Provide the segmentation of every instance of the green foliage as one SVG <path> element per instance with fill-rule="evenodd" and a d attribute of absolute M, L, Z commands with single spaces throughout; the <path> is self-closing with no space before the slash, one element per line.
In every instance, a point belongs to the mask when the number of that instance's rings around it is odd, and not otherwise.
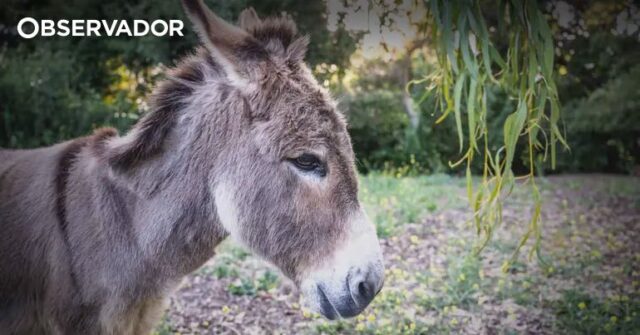
<path fill-rule="evenodd" d="M 422 122 L 417 130 L 410 127 L 408 118 L 400 102 L 402 93 L 397 90 L 389 89 L 377 89 L 368 91 L 359 92 L 344 99 L 341 107 L 345 112 L 349 122 L 349 132 L 352 138 L 352 143 L 358 159 L 358 167 L 361 172 L 384 171 L 388 173 L 405 175 L 409 174 L 414 175 L 428 173 L 442 173 L 447 172 L 447 161 L 455 153 L 455 149 L 445 139 L 454 136 L 453 127 L 437 127 L 431 122 Z M 426 103 L 420 111 L 424 118 L 428 119 L 433 112 Z"/>
<path fill-rule="evenodd" d="M 572 114 L 566 114 L 566 121 L 571 124 L 571 131 L 580 132 L 624 133 L 640 131 L 640 116 L 637 112 L 640 108 L 640 92 L 636 86 L 637 80 L 640 76 L 640 65 L 635 65 L 611 80 L 601 87 L 596 89 L 587 97 L 573 101 L 571 108 Z"/>
<path fill-rule="evenodd" d="M 408 124 L 408 120 L 399 103 L 401 93 L 384 89 L 358 93 L 357 95 L 349 96 L 343 101 L 343 106 L 349 121 L 349 129 L 354 149 L 358 154 L 358 166 L 365 171 L 380 169 L 384 166 L 385 162 L 402 165 L 407 157 L 406 153 L 405 134 Z"/>
<path fill-rule="evenodd" d="M 277 287 L 280 281 L 278 275 L 269 269 L 251 272 L 248 268 L 246 261 L 250 257 L 250 253 L 244 248 L 231 244 L 225 243 L 218 248 L 219 255 L 217 255 L 214 264 L 202 267 L 198 272 L 201 275 L 212 276 L 219 280 L 228 280 L 226 288 L 229 293 L 240 296 L 253 296 L 262 291 L 269 291 Z"/>
<path fill-rule="evenodd" d="M 571 147 L 571 151 L 559 156 L 558 171 L 634 173 L 637 168 L 640 153 L 638 109 L 640 98 L 637 91 L 639 70 L 637 62 L 640 56 L 637 37 L 614 34 L 610 32 L 615 28 L 610 24 L 594 29 L 591 36 L 568 41 L 558 32 L 555 37 L 564 44 L 557 61 L 566 72 L 558 78 L 559 93 L 563 100 L 566 138 Z M 608 17 L 600 13 L 596 16 L 600 19 Z"/>
<path fill-rule="evenodd" d="M 640 302 L 618 297 L 612 300 L 601 300 L 590 296 L 583 292 L 575 290 L 569 290 L 564 293 L 562 300 L 557 301 L 554 305 L 555 312 L 558 317 L 559 326 L 568 334 L 636 334 L 640 326 Z"/>
<path fill-rule="evenodd" d="M 457 3 L 451 3 L 451 22 L 447 35 L 458 41 L 456 45 L 445 44 L 447 58 L 454 56 L 456 68 L 463 72 L 470 66 L 456 92 L 454 82 L 448 82 L 451 101 L 460 100 L 457 108 L 437 103 L 438 94 L 422 97 L 424 90 L 443 78 L 436 71 L 453 71 L 447 68 L 440 69 L 430 60 L 429 51 L 413 56 L 411 77 L 435 79 L 410 86 L 421 120 L 418 129 L 411 129 L 402 105 L 402 86 L 397 82 L 395 65 L 380 60 L 375 68 L 356 71 L 356 89 L 347 93 L 342 105 L 351 124 L 350 130 L 360 170 L 364 172 L 379 170 L 401 175 L 444 172 L 465 173 L 465 166 L 451 170 L 448 163 L 460 160 L 460 136 L 466 146 L 469 142 L 469 129 L 475 126 L 478 137 L 483 126 L 487 129 L 488 151 L 496 153 L 505 145 L 502 126 L 519 105 L 512 87 L 516 76 L 506 74 L 514 62 L 512 56 L 525 57 L 525 53 L 508 49 L 514 35 L 507 29 L 489 31 L 490 44 L 483 42 L 483 21 L 470 19 L 479 15 L 475 4 L 463 21 L 456 14 Z M 40 38 L 24 40 L 6 30 L 1 31 L 0 63 L 0 147 L 26 148 L 52 144 L 68 138 L 89 134 L 94 127 L 114 126 L 122 132 L 135 122 L 139 112 L 139 106 L 155 83 L 159 64 L 169 65 L 196 44 L 196 37 L 186 20 L 185 38 Z M 560 154 L 556 172 L 595 171 L 634 173 L 637 168 L 640 151 L 637 135 L 637 93 L 637 38 L 611 35 L 609 25 L 587 38 L 579 36 L 569 44 L 552 21 L 552 31 L 565 46 L 556 50 L 556 62 L 567 70 L 568 74 L 558 77 L 559 89 L 564 105 L 565 134 L 573 150 Z M 302 33 L 309 34 L 312 41 L 307 59 L 322 82 L 326 78 L 332 83 L 350 69 L 348 61 L 356 46 L 357 33 L 351 36 L 341 29 L 332 33 L 327 30 L 323 2 L 304 3 L 293 1 L 243 1 L 224 2 L 207 1 L 217 13 L 233 22 L 242 8 L 253 5 L 261 15 L 278 14 L 285 11 L 292 15 Z M 27 14 L 37 18 L 63 18 L 90 17 L 110 19 L 185 19 L 178 1 L 152 3 L 148 1 L 124 2 L 118 0 L 107 3 L 91 0 L 69 6 L 58 1 L 39 3 L 9 0 L 7 11 L 0 12 L 0 22 L 10 27 Z M 533 147 L 532 160 L 525 130 L 516 141 L 507 141 L 513 149 L 511 168 L 516 175 L 529 174 L 532 161 L 537 173 L 551 172 L 543 160 L 551 154 Z M 477 146 L 468 168 L 472 174 L 484 174 L 483 148 Z M 490 4 L 480 1 L 487 27 L 499 28 L 497 17 L 486 10 Z M 468 27 L 467 39 L 460 40 L 457 24 Z M 536 132 L 541 145 L 552 136 L 550 132 Z M 528 68 L 523 58 L 518 64 L 523 81 Z M 434 123 L 447 108 L 453 117 Z M 474 83 L 476 99 L 470 99 L 473 75 L 480 75 Z M 503 150 L 499 158 L 503 160 L 507 158 Z M 521 50 L 528 50 L 520 39 Z M 432 39 L 438 42 L 444 33 Z M 483 119 L 486 98 L 487 113 Z M 534 133 L 537 128 L 527 125 Z M 496 174 L 492 166 L 488 172 Z"/>
<path fill-rule="evenodd" d="M 168 320 L 165 316 L 160 323 L 153 332 L 154 335 L 172 335 L 173 333 L 170 325 Z"/>
<path fill-rule="evenodd" d="M 556 142 L 564 142 L 559 126 L 560 110 L 557 89 L 553 78 L 554 60 L 554 46 L 551 32 L 546 19 L 535 1 L 523 0 L 499 2 L 497 20 L 500 27 L 498 34 L 491 35 L 479 2 L 455 1 L 431 1 L 430 6 L 433 25 L 432 36 L 438 52 L 439 70 L 426 79 L 434 85 L 443 113 L 438 122 L 442 121 L 452 114 L 455 120 L 458 137 L 459 150 L 463 157 L 451 166 L 466 162 L 468 200 L 473 209 L 477 233 L 483 237 L 479 249 L 483 248 L 491 238 L 496 226 L 502 220 L 502 200 L 515 185 L 515 177 L 512 167 L 520 137 L 525 137 L 528 148 L 530 172 L 525 176 L 529 179 L 534 201 L 533 213 L 527 232 L 523 235 L 514 257 L 530 236 L 534 236 L 538 242 L 530 255 L 539 248 L 540 228 L 538 221 L 541 205 L 541 198 L 535 182 L 535 152 L 550 149 L 551 166 L 555 168 Z M 497 150 L 491 150 L 489 146 L 487 91 L 494 85 L 498 86 L 517 102 L 515 108 L 502 123 L 503 145 Z M 475 190 L 471 178 L 473 159 L 477 154 L 483 161 L 482 184 Z M 493 41 L 499 38 L 509 40 L 505 53 L 496 48 Z M 465 114 L 467 129 L 463 131 L 463 114 Z"/>
<path fill-rule="evenodd" d="M 257 280 L 257 290 L 262 291 L 268 291 L 273 289 L 276 288 L 279 282 L 279 277 L 274 272 L 270 271 L 265 271 Z"/>
<path fill-rule="evenodd" d="M 83 81 L 81 74 L 84 70 L 75 53 L 61 50 L 53 50 L 44 45 L 32 53 L 22 49 L 0 51 L 0 129 L 0 146 L 9 147 L 33 147 L 52 144 L 67 139 L 85 135 L 93 129 L 102 126 L 114 126 L 122 130 L 134 121 L 137 116 L 135 105 L 120 93 L 110 103 L 106 103 L 100 93 Z"/>
<path fill-rule="evenodd" d="M 387 64 L 373 61 L 358 71 L 358 77 L 347 84 L 353 88 L 342 94 L 340 109 L 346 114 L 353 146 L 358 160 L 358 169 L 362 172 L 383 171 L 387 173 L 405 175 L 409 174 L 440 173 L 450 172 L 447 162 L 456 157 L 457 148 L 453 143 L 456 135 L 454 123 L 448 120 L 439 125 L 434 124 L 437 113 L 437 107 L 433 97 L 428 97 L 426 101 L 416 107 L 420 121 L 417 128 L 412 127 L 402 102 L 403 93 L 390 74 L 385 71 Z M 416 71 L 413 76 L 432 71 L 431 67 L 425 63 L 423 57 L 415 57 Z M 412 85 L 410 89 L 415 100 L 419 99 L 425 87 L 421 85 Z M 334 90 L 340 91 L 340 87 Z"/>
<path fill-rule="evenodd" d="M 402 175 L 374 172 L 362 177 L 361 181 L 362 187 L 359 195 L 371 220 L 376 224 L 378 235 L 382 237 L 392 236 L 400 226 L 409 223 L 416 223 L 427 214 L 448 208 L 455 208 L 461 205 L 458 199 L 459 194 L 451 192 L 452 185 L 462 186 L 459 180 L 446 175 L 416 176 L 407 177 Z"/>
<path fill-rule="evenodd" d="M 260 291 L 268 291 L 273 289 L 277 287 L 279 280 L 278 276 L 273 272 L 269 270 L 265 270 L 257 279 L 252 279 L 244 277 L 237 278 L 235 281 L 229 284 L 227 289 L 231 294 L 240 296 L 245 295 L 252 296 L 256 295 Z"/>
<path fill-rule="evenodd" d="M 448 306 L 456 306 L 466 309 L 478 302 L 477 298 L 482 282 L 479 275 L 481 266 L 482 265 L 478 256 L 468 252 L 466 256 L 461 258 L 457 257 L 451 257 L 447 272 L 444 278 L 443 289 L 443 294 L 434 299 L 424 299 L 419 303 L 427 309 L 434 309 L 441 310 Z"/>
<path fill-rule="evenodd" d="M 238 277 L 238 273 L 237 266 L 234 261 L 233 257 L 221 257 L 217 265 L 211 269 L 204 267 L 204 273 L 206 274 L 210 273 L 214 275 L 218 279 L 225 278 L 229 277 L 234 278 Z"/>
<path fill-rule="evenodd" d="M 247 278 L 242 277 L 238 279 L 232 283 L 228 285 L 228 290 L 231 294 L 236 295 L 247 295 L 252 296 L 256 294 L 256 288 L 253 281 Z"/>
<path fill-rule="evenodd" d="M 144 37 L 64 38 L 48 38 L 38 37 L 28 40 L 22 39 L 11 29 L 0 29 L 0 147 L 28 148 L 52 144 L 64 140 L 89 134 L 96 127 L 113 126 L 124 132 L 138 117 L 139 106 L 155 83 L 158 65 L 169 65 L 197 45 L 197 38 L 178 1 L 157 2 L 142 0 L 132 2 L 120 0 L 106 2 L 94 0 L 69 3 L 60 1 L 32 2 L 10 0 L 2 6 L 8 10 L 0 12 L 0 27 L 14 27 L 21 17 L 29 16 L 38 19 L 83 19 L 87 18 L 129 20 L 183 19 L 185 37 L 158 37 L 150 35 Z M 302 34 L 310 34 L 313 40 L 307 58 L 312 66 L 322 62 L 338 65 L 342 68 L 355 46 L 348 34 L 340 30 L 330 34 L 326 27 L 326 19 L 323 15 L 324 4 L 320 2 L 306 3 L 291 1 L 206 1 L 220 15 L 233 23 L 242 9 L 253 5 L 261 15 L 280 15 L 284 10 L 294 17 Z M 130 81 L 132 85 L 124 89 L 120 87 Z"/>

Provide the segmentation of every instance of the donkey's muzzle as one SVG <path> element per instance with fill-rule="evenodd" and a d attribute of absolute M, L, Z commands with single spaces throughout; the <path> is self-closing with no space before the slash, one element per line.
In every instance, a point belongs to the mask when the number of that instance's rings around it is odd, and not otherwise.
<path fill-rule="evenodd" d="M 327 294 L 331 290 L 320 283 L 317 287 L 317 295 L 319 299 L 320 311 L 324 316 L 331 320 L 339 318 L 347 318 L 355 316 L 361 313 L 371 302 L 382 288 L 383 284 L 383 272 L 375 270 L 364 271 L 357 269 L 351 269 L 339 294 Z"/>
<path fill-rule="evenodd" d="M 320 266 L 307 273 L 300 286 L 310 307 L 329 319 L 346 318 L 358 315 L 369 305 L 380 291 L 384 282 L 384 264 L 381 249 L 376 235 L 375 228 L 368 220 L 362 211 L 353 219 L 348 238 L 333 253 L 330 258 Z"/>

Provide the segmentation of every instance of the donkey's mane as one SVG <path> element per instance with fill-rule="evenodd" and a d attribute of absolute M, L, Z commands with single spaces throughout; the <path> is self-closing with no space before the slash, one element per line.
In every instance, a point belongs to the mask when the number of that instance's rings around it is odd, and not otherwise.
<path fill-rule="evenodd" d="M 106 158 L 110 165 L 117 169 L 125 169 L 130 168 L 158 154 L 162 151 L 164 140 L 177 122 L 180 111 L 186 106 L 188 97 L 192 95 L 194 89 L 205 81 L 205 73 L 215 73 L 219 76 L 224 76 L 221 67 L 214 59 L 210 51 L 201 46 L 192 54 L 184 57 L 172 68 L 168 70 L 166 78 L 160 82 L 153 92 L 150 99 L 150 110 L 135 125 L 132 131 L 136 133 L 129 144 L 114 148 Z M 286 58 L 287 64 L 293 67 L 301 60 L 306 51 L 307 37 L 298 37 L 296 25 L 290 17 L 284 15 L 279 17 L 270 17 L 243 28 L 255 38 L 245 42 L 242 49 L 246 57 L 256 60 L 272 57 Z M 280 43 L 281 47 L 273 48 L 273 42 Z"/>
<path fill-rule="evenodd" d="M 215 64 L 204 48 L 200 48 L 196 54 L 183 58 L 176 67 L 168 71 L 167 78 L 160 82 L 153 92 L 150 99 L 150 109 L 133 128 L 136 134 L 132 142 L 121 148 L 114 148 L 107 159 L 114 168 L 123 169 L 132 167 L 145 160 L 161 152 L 166 137 L 177 122 L 180 110 L 184 108 L 187 103 L 186 99 L 193 93 L 195 87 L 204 81 L 204 69 L 202 64 L 204 60 L 208 59 L 211 66 Z"/>
<path fill-rule="evenodd" d="M 265 44 L 271 41 L 280 41 L 286 49 L 296 38 L 298 33 L 295 23 L 287 16 L 283 16 L 277 17 L 268 17 L 259 24 L 247 27 L 247 31 L 259 41 Z"/>

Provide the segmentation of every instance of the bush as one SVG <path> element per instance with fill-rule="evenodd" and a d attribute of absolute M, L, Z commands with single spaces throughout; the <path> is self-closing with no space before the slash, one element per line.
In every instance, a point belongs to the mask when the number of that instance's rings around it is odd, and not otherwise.
<path fill-rule="evenodd" d="M 568 102 L 564 107 L 564 114 L 566 119 L 567 138 L 571 147 L 571 152 L 560 155 L 559 169 L 566 171 L 591 172 L 632 172 L 639 163 L 640 151 L 640 94 L 637 84 L 637 78 L 640 78 L 640 65 L 636 65 L 623 74 L 609 80 L 606 84 L 592 92 L 589 96 Z"/>
<path fill-rule="evenodd" d="M 103 126 L 113 126 L 122 130 L 126 128 L 136 117 L 135 107 L 123 95 L 118 95 L 110 103 L 104 102 L 101 95 L 84 83 L 80 74 L 84 71 L 76 61 L 73 53 L 61 50 L 53 51 L 44 46 L 28 53 L 21 49 L 17 49 L 0 53 L 0 124 L 0 147 L 29 148 L 52 144 L 67 139 L 88 134 L 92 129 Z"/>
<path fill-rule="evenodd" d="M 349 130 L 360 171 L 367 172 L 374 170 L 385 170 L 389 172 L 397 171 L 404 175 L 424 173 L 446 172 L 448 161 L 454 159 L 457 152 L 455 148 L 455 136 L 453 124 L 448 120 L 442 125 L 434 125 L 434 103 L 426 103 L 421 106 L 420 112 L 422 121 L 417 129 L 411 129 L 408 117 L 403 109 L 401 91 L 385 88 L 348 95 L 342 102 L 341 109 L 345 111 L 349 124 Z"/>
<path fill-rule="evenodd" d="M 381 168 L 385 162 L 399 162 L 405 158 L 404 148 L 404 139 L 405 130 L 408 124 L 408 119 L 402 110 L 399 92 L 393 92 L 386 90 L 377 90 L 369 92 L 364 92 L 360 94 L 349 96 L 345 99 L 343 108 L 349 120 L 349 131 L 351 135 L 354 149 L 356 153 L 359 167 L 365 171 Z"/>

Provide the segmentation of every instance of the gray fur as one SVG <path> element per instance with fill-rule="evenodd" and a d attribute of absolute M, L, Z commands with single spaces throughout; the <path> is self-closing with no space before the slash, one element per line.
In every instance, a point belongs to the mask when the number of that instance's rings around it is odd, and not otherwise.
<path fill-rule="evenodd" d="M 297 284 L 306 270 L 324 260 L 344 237 L 349 215 L 359 210 L 354 157 L 344 121 L 326 91 L 319 87 L 302 61 L 307 39 L 296 36 L 295 25 L 285 17 L 260 21 L 254 13 L 241 20 L 250 32 L 242 40 L 228 41 L 220 55 L 207 46 L 179 63 L 153 93 L 150 111 L 122 138 L 112 130 L 100 130 L 88 137 L 34 150 L 0 150 L 0 330 L 9 334 L 147 334 L 164 311 L 165 301 L 183 278 L 213 256 L 215 246 L 228 235 L 219 218 L 212 191 L 220 182 L 229 185 L 240 216 L 238 224 L 242 239 L 249 248 L 278 267 Z M 319 152 L 326 162 L 329 173 L 321 186 L 305 183 L 287 160 L 307 151 Z M 225 74 L 237 68 L 248 86 L 240 87 Z M 226 68 L 218 56 L 232 56 L 233 69 Z M 186 7 L 198 11 L 198 1 L 185 1 Z"/>

